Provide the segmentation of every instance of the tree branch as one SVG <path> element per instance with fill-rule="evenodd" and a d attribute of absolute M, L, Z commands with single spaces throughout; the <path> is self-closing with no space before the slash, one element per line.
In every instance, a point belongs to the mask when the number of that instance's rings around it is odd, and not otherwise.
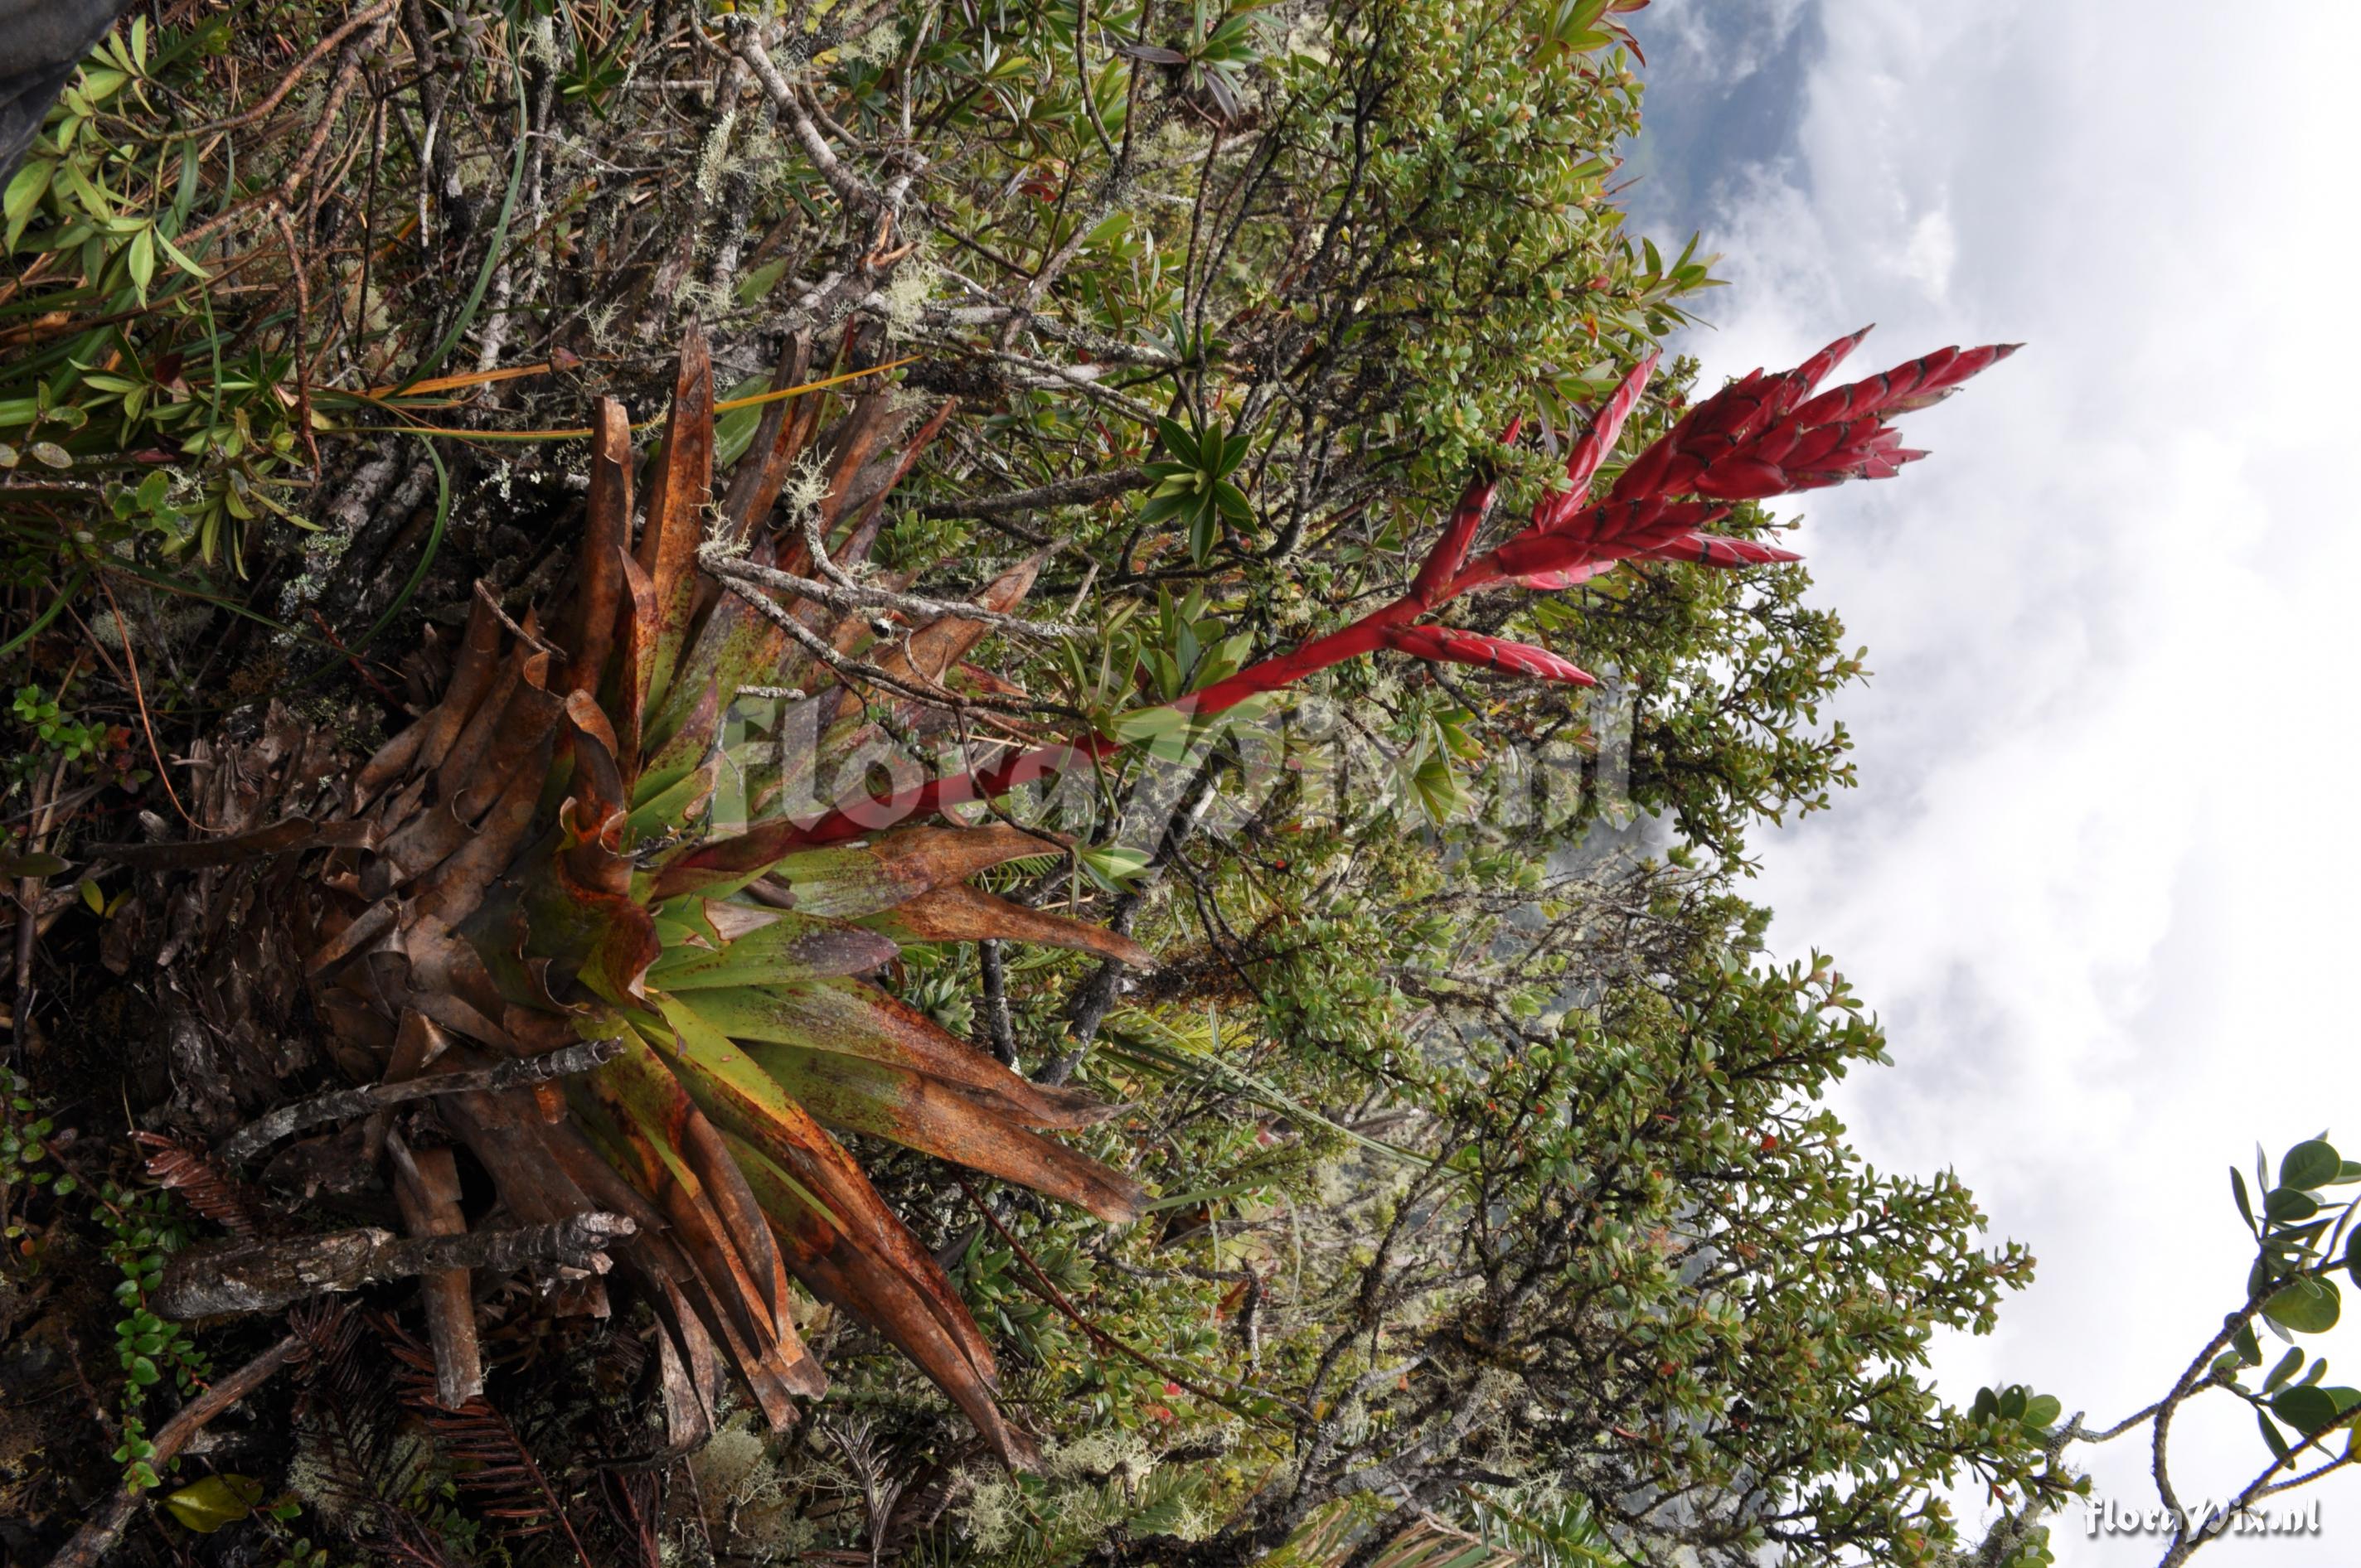
<path fill-rule="evenodd" d="M 373 1227 L 308 1238 L 236 1242 L 191 1248 L 171 1255 L 152 1303 L 159 1315 L 178 1320 L 271 1310 L 313 1295 L 353 1290 L 374 1281 L 458 1269 L 484 1268 L 497 1275 L 512 1273 L 531 1262 L 550 1261 L 604 1273 L 604 1249 L 618 1239 L 636 1234 L 636 1224 L 626 1216 L 592 1211 L 553 1224 L 407 1239 Z"/>

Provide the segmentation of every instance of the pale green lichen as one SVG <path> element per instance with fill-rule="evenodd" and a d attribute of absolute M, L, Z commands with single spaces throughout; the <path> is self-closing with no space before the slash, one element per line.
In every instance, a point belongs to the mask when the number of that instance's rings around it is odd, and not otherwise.
<path fill-rule="evenodd" d="M 880 293 L 889 337 L 905 338 L 916 330 L 941 277 L 940 269 L 916 255 L 903 260 Z"/>
<path fill-rule="evenodd" d="M 866 62 L 882 68 L 894 62 L 901 53 L 905 36 L 898 21 L 888 19 L 882 21 L 840 45 L 838 52 L 841 60 L 848 63 Z"/>
<path fill-rule="evenodd" d="M 697 191 L 708 201 L 715 197 L 730 167 L 731 137 L 737 122 L 735 108 L 724 111 L 714 123 L 700 149 L 694 181 Z"/>

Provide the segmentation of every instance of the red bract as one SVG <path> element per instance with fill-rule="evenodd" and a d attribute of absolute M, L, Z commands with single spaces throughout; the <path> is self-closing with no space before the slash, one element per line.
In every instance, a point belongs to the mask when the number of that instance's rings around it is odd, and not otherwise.
<path fill-rule="evenodd" d="M 1970 378 L 2015 352 L 2015 345 L 1943 349 L 1871 378 L 1813 396 L 1813 389 L 1866 334 L 1867 328 L 1832 344 L 1795 370 L 1773 375 L 1756 370 L 1691 410 L 1675 427 L 1631 465 L 1610 491 L 1610 499 L 1692 494 L 1725 499 L 1759 499 L 1821 487 L 1852 477 L 1886 477 L 1927 454 L 1900 447 L 1900 436 L 1884 420 L 1939 401 Z"/>
<path fill-rule="evenodd" d="M 1770 545 L 1701 532 L 1729 510 L 1719 503 L 1801 492 L 1850 479 L 1888 477 L 1927 454 L 1905 447 L 1888 419 L 1937 402 L 2018 346 L 1948 347 L 1867 379 L 1819 393 L 1817 385 L 1860 343 L 1867 328 L 1836 341 L 1791 371 L 1750 373 L 1694 407 L 1628 465 L 1601 500 L 1591 500 L 1587 488 L 1640 399 L 1656 360 L 1653 353 L 1626 375 L 1568 455 L 1566 488 L 1548 493 L 1534 506 L 1531 524 L 1484 555 L 1466 559 L 1498 490 L 1488 466 L 1472 479 L 1405 595 L 1350 625 L 1239 672 L 1171 705 L 1198 717 L 1211 716 L 1355 657 L 1387 648 L 1419 657 L 1587 684 L 1592 677 L 1547 650 L 1416 622 L 1455 597 L 1507 583 L 1543 592 L 1574 587 L 1624 561 L 1680 562 L 1718 568 L 1796 560 L 1796 554 Z M 917 816 L 992 797 L 1015 783 L 1095 762 L 1121 749 L 1121 741 L 1093 734 L 928 784 L 908 805 Z M 852 800 L 796 836 L 801 842 L 831 842 L 858 836 L 874 825 L 873 801 Z"/>
<path fill-rule="evenodd" d="M 1424 603 L 1432 603 L 1458 571 L 1476 535 L 1489 510 L 1498 487 L 1497 476 L 1488 471 L 1479 473 L 1466 488 L 1445 525 L 1444 533 L 1414 578 L 1410 596 Z M 1501 445 L 1513 445 L 1521 428 L 1521 416 L 1513 419 L 1501 437 Z"/>
<path fill-rule="evenodd" d="M 1598 411 L 1589 431 L 1571 446 L 1565 471 L 1566 489 L 1545 494 L 1536 504 L 1532 518 L 1536 528 L 1550 530 L 1567 522 L 1584 505 L 1589 483 L 1611 449 L 1631 412 L 1636 408 L 1660 356 L 1652 352 L 1632 367 Z"/>
<path fill-rule="evenodd" d="M 1432 662 L 1448 662 L 1578 685 L 1597 685 L 1595 677 L 1556 654 L 1538 647 L 1455 629 L 1432 626 L 1388 628 L 1384 641 L 1389 648 Z"/>

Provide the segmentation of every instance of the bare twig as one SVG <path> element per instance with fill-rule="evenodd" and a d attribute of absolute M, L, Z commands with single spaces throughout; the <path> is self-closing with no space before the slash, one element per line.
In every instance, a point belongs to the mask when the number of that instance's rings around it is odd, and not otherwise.
<path fill-rule="evenodd" d="M 1015 514 L 1093 502 L 1152 486 L 1156 481 L 1144 466 L 1133 466 L 1062 480 L 1024 490 L 981 498 L 929 501 L 917 508 L 918 515 L 928 518 L 972 518 L 990 522 Z"/>
<path fill-rule="evenodd" d="M 544 1260 L 604 1273 L 604 1249 L 637 1230 L 627 1216 L 592 1211 L 553 1224 L 404 1239 L 382 1229 L 367 1228 L 307 1238 L 228 1242 L 189 1248 L 172 1255 L 151 1304 L 161 1316 L 180 1320 L 272 1310 L 314 1295 L 353 1290 L 375 1281 L 454 1270 L 486 1269 L 497 1277 Z"/>
<path fill-rule="evenodd" d="M 1005 988 L 1005 967 L 998 939 L 983 938 L 977 945 L 984 993 L 987 1038 L 994 1057 L 1005 1066 L 1014 1068 L 1016 1061 L 1012 1016 Z"/>
<path fill-rule="evenodd" d="M 157 776 L 177 813 L 193 831 L 206 830 L 188 813 L 170 780 L 170 770 L 157 741 L 151 715 L 140 680 L 129 630 L 104 571 L 93 575 L 107 599 L 122 641 L 122 649 L 139 717 L 157 770 Z"/>
<path fill-rule="evenodd" d="M 754 28 L 741 25 L 734 29 L 730 48 L 746 63 L 791 129 L 822 179 L 849 204 L 870 213 L 889 213 L 899 206 L 843 163 L 819 131 L 796 84 L 788 82 L 768 54 Z M 906 190 L 907 176 L 895 182 Z"/>
<path fill-rule="evenodd" d="M 20 1042 L 31 1028 L 30 992 L 35 942 L 38 933 L 42 878 L 27 876 L 19 880 L 16 894 L 17 910 L 15 940 L 11 1025 Z M 27 837 L 26 849 L 36 853 L 44 848 L 52 822 L 56 805 L 69 762 L 61 755 L 49 775 L 46 790 L 36 781 L 36 819 Z"/>
<path fill-rule="evenodd" d="M 500 606 L 498 598 L 485 582 L 478 578 L 474 585 L 474 596 L 484 602 L 488 609 L 512 634 L 537 652 L 549 654 L 555 658 L 563 655 L 565 651 L 525 630 Z"/>
<path fill-rule="evenodd" d="M 1030 620 L 985 609 L 969 602 L 939 600 L 863 585 L 836 572 L 837 582 L 823 583 L 730 556 L 719 548 L 708 546 L 699 564 L 715 576 L 789 592 L 841 611 L 886 609 L 926 620 L 954 618 L 978 622 L 1006 632 L 1049 641 L 1088 636 L 1089 629 L 1071 623 Z M 815 555 L 816 565 L 826 562 L 824 556 Z"/>
<path fill-rule="evenodd" d="M 488 1069 L 436 1074 L 400 1082 L 386 1082 L 327 1093 L 283 1106 L 254 1121 L 224 1142 L 217 1152 L 224 1160 L 235 1164 L 253 1158 L 270 1145 L 307 1126 L 368 1114 L 383 1107 L 427 1097 L 473 1091 L 494 1091 L 528 1085 L 598 1068 L 621 1052 L 619 1041 L 604 1039 L 567 1047 L 542 1056 L 514 1058 Z"/>

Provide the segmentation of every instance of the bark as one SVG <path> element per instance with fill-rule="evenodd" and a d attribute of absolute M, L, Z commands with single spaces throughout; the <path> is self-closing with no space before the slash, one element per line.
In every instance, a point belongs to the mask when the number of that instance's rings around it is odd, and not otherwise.
<path fill-rule="evenodd" d="M 321 1293 L 351 1291 L 371 1282 L 455 1269 L 480 1268 L 505 1275 L 535 1262 L 553 1262 L 604 1273 L 606 1247 L 637 1229 L 626 1216 L 593 1212 L 554 1224 L 407 1239 L 380 1229 L 368 1228 L 313 1237 L 225 1243 L 190 1248 L 171 1256 L 152 1303 L 159 1315 L 176 1320 L 269 1311 Z"/>

